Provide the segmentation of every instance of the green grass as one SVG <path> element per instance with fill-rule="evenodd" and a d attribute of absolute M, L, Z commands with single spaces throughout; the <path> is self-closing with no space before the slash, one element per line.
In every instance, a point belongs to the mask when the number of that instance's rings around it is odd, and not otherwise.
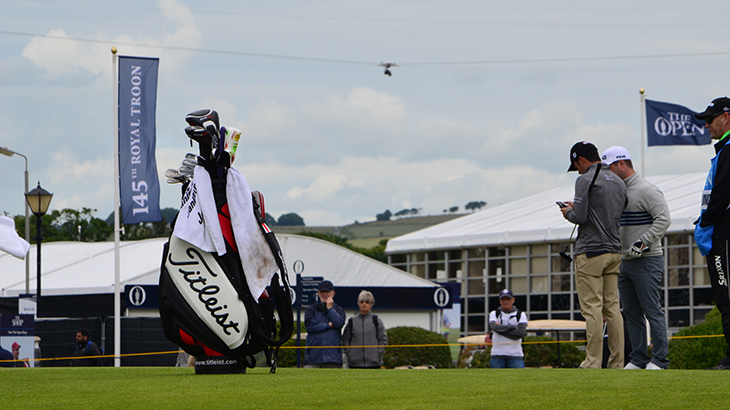
<path fill-rule="evenodd" d="M 278 369 L 275 375 L 268 374 L 268 369 L 254 369 L 239 375 L 195 375 L 191 368 L 128 368 L 66 368 L 0 369 L 0 408 L 15 409 L 137 409 L 144 408 L 165 409 L 220 409 L 224 408 L 289 409 L 478 409 L 499 407 L 548 409 L 555 408 L 585 409 L 604 408 L 608 409 L 647 408 L 655 409 L 722 408 L 727 404 L 727 382 L 730 372 L 693 370 L 644 371 L 559 369 L 496 370 L 492 369 L 396 370 Z"/>

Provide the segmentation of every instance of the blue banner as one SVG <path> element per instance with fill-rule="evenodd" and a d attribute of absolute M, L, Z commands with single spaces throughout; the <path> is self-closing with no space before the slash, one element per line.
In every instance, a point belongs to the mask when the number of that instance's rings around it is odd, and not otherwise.
<path fill-rule="evenodd" d="M 694 116 L 696 112 L 679 105 L 660 102 L 645 99 L 648 137 L 648 146 L 687 145 L 706 145 L 711 143 L 710 133 L 705 127 L 705 122 L 702 120 L 697 120 Z"/>
<path fill-rule="evenodd" d="M 119 56 L 119 105 L 118 109 L 119 121 L 119 151 L 120 193 L 122 217 L 122 224 L 133 224 L 143 222 L 156 222 L 162 220 L 159 204 L 160 190 L 155 158 L 156 136 L 156 95 L 158 75 L 158 59 Z"/>

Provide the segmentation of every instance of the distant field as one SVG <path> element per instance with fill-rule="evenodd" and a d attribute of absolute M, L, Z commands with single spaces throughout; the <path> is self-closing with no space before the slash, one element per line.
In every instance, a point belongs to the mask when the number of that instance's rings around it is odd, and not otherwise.
<path fill-rule="evenodd" d="M 305 226 L 277 226 L 272 229 L 277 233 L 292 234 L 303 231 L 307 231 L 319 233 L 334 234 L 341 236 L 346 237 L 351 244 L 365 248 L 370 248 L 377 245 L 380 240 L 396 237 L 422 229 L 463 216 L 464 214 L 441 215 L 416 217 L 396 219 L 389 221 L 380 221 L 346 225 L 341 227 L 329 226 L 319 226 L 315 227 Z"/>
<path fill-rule="evenodd" d="M 391 370 L 294 369 L 282 368 L 272 375 L 267 369 L 257 368 L 246 374 L 232 375 L 195 375 L 192 368 L 41 368 L 0 368 L 0 408 L 15 409 L 248 409 L 432 409 L 482 409 L 486 408 L 547 409 L 559 408 L 580 409 L 683 409 L 726 408 L 728 371 L 684 370 L 651 371 L 559 369 L 483 369 Z"/>

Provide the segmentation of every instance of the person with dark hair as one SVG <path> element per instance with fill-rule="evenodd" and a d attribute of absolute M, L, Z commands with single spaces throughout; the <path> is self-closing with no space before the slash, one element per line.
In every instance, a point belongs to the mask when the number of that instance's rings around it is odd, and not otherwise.
<path fill-rule="evenodd" d="M 371 310 L 375 302 L 374 297 L 370 291 L 362 290 L 358 297 L 359 313 L 353 317 L 349 319 L 342 335 L 342 343 L 347 360 L 348 368 L 380 369 L 383 363 L 383 356 L 389 340 L 383 322 L 378 316 L 373 314 Z"/>
<path fill-rule="evenodd" d="M 634 171 L 630 154 L 624 147 L 614 146 L 603 152 L 602 161 L 618 176 L 623 180 L 627 188 L 628 204 L 621 218 L 621 229 L 622 258 L 618 283 L 619 291 L 631 346 L 629 354 L 630 360 L 624 369 L 638 369 L 659 370 L 668 368 L 668 341 L 664 313 L 661 306 L 662 283 L 664 272 L 664 260 L 661 240 L 671 223 L 668 205 L 661 190 Z M 652 356 L 648 354 L 646 320 L 649 321 L 652 346 Z"/>
<path fill-rule="evenodd" d="M 624 368 L 624 342 L 623 321 L 620 310 L 617 285 L 621 260 L 620 219 L 627 202 L 626 186 L 622 180 L 602 164 L 597 148 L 591 142 L 577 142 L 571 149 L 569 171 L 576 171 L 580 174 L 575 183 L 574 201 L 565 201 L 566 206 L 560 209 L 565 219 L 579 226 L 575 247 L 575 283 L 582 314 L 586 321 L 586 359 L 581 363 L 580 368 L 600 368 L 602 363 L 603 327 L 603 316 L 607 323 L 609 349 L 611 353 L 608 363 L 608 368 Z"/>
<path fill-rule="evenodd" d="M 345 310 L 334 302 L 335 291 L 332 282 L 324 279 L 319 285 L 318 290 L 318 301 L 309 306 L 305 312 L 305 327 L 307 331 L 305 361 L 305 368 L 342 368 L 342 352 L 340 347 L 341 339 L 341 330 L 345 322 Z M 327 346 L 332 346 L 332 348 L 321 348 Z"/>
<path fill-rule="evenodd" d="M 728 345 L 726 354 L 712 370 L 730 370 L 730 297 L 728 291 L 728 262 L 730 251 L 730 151 L 723 149 L 730 138 L 730 97 L 720 97 L 712 101 L 704 111 L 695 115 L 698 120 L 705 120 L 711 139 L 719 140 L 714 146 L 716 155 L 711 161 L 711 167 L 706 180 L 701 203 L 701 213 L 696 226 L 694 236 L 701 254 L 706 257 L 706 262 L 716 305 L 721 314 L 723 332 Z"/>
<path fill-rule="evenodd" d="M 89 339 L 89 332 L 85 329 L 78 329 L 76 336 L 76 349 L 73 355 L 74 359 L 71 360 L 71 366 L 76 367 L 81 367 L 102 366 L 103 362 L 101 356 L 101 352 L 98 346 Z"/>

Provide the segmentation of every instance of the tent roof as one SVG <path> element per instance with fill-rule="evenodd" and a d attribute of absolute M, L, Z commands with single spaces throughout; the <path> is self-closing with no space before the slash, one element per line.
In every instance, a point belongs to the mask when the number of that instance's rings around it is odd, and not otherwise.
<path fill-rule="evenodd" d="M 386 252 L 390 253 L 470 247 L 534 243 L 549 241 L 563 241 L 568 240 L 574 225 L 565 220 L 554 202 L 573 199 L 574 186 L 556 188 L 512 202 L 491 208 L 392 239 L 387 243 Z M 672 220 L 668 233 L 691 232 L 694 228 L 693 222 L 700 214 L 700 201 L 706 175 L 701 173 L 679 175 L 655 176 L 646 178 L 663 191 L 669 207 Z"/>
<path fill-rule="evenodd" d="M 292 266 L 295 261 L 300 260 L 305 264 L 304 276 L 323 276 L 338 286 L 438 287 L 436 285 L 332 243 L 309 237 L 277 234 L 284 255 L 292 284 L 296 280 Z M 81 242 L 51 242 L 42 244 L 42 295 L 113 293 L 114 283 L 114 242 L 85 243 Z M 143 285 L 158 285 L 163 245 L 168 238 L 156 238 L 139 241 L 120 242 L 120 280 L 122 287 L 126 284 Z M 0 287 L 2 296 L 16 296 L 25 292 L 25 261 L 0 251 Z M 37 250 L 32 246 L 28 255 L 30 259 L 30 291 L 35 294 L 36 259 Z"/>
<path fill-rule="evenodd" d="M 335 289 L 339 286 L 350 287 L 361 286 L 384 287 L 439 287 L 439 285 L 377 261 L 356 252 L 351 251 L 338 245 L 312 237 L 293 235 L 277 235 L 287 266 L 291 282 L 295 281 L 295 273 L 292 268 L 295 261 L 301 260 L 305 266 L 301 276 L 320 276 L 333 282 Z"/>

